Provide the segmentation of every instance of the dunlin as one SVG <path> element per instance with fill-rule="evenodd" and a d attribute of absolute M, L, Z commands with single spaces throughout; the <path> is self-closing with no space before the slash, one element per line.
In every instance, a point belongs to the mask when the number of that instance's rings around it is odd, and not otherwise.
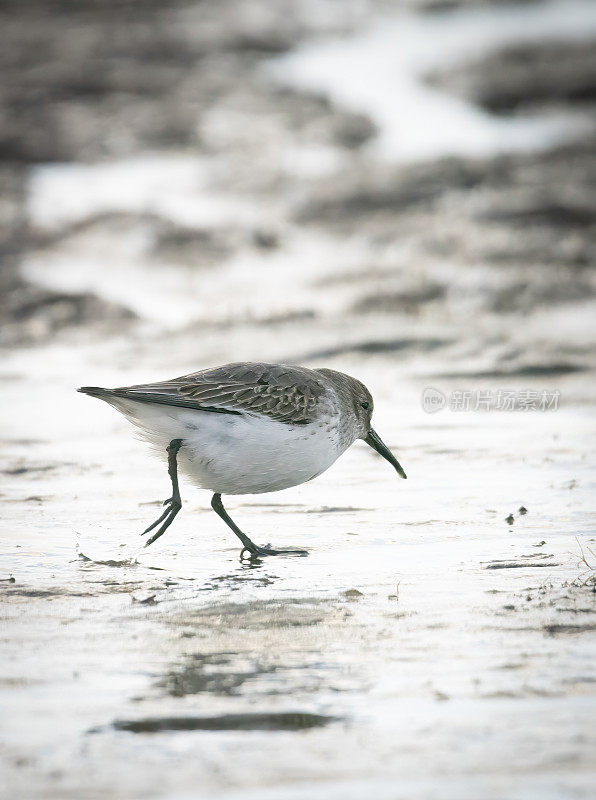
<path fill-rule="evenodd" d="M 204 370 L 167 381 L 113 389 L 82 387 L 78 391 L 102 399 L 122 413 L 139 428 L 144 438 L 167 453 L 168 469 L 172 484 L 172 496 L 164 502 L 165 511 L 144 533 L 157 529 L 145 545 L 151 544 L 165 532 L 180 510 L 182 504 L 178 482 L 178 464 L 197 486 L 213 491 L 211 506 L 243 543 L 241 558 L 247 550 L 252 557 L 285 553 L 306 554 L 300 550 L 284 550 L 258 546 L 233 522 L 222 504 L 221 494 L 253 494 L 277 491 L 304 483 L 323 473 L 357 439 L 363 439 L 392 465 L 403 479 L 407 477 L 399 463 L 371 426 L 373 402 L 370 392 L 360 381 L 343 373 L 329 369 L 311 369 L 289 365 L 241 362 Z"/>

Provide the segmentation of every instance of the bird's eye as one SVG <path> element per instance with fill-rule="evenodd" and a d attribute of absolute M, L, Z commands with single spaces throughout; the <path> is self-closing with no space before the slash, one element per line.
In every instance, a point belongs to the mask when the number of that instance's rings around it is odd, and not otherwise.
<path fill-rule="evenodd" d="M 361 401 L 361 407 L 366 410 L 369 408 L 369 404 L 367 401 L 363 401 L 362 403 Z"/>

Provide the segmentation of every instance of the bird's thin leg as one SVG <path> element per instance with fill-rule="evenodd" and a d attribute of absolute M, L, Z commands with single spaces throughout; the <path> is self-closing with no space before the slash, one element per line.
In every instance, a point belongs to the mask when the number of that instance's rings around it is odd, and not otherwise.
<path fill-rule="evenodd" d="M 213 509 L 238 537 L 244 546 L 241 552 L 241 559 L 246 550 L 253 556 L 274 555 L 282 554 L 303 555 L 308 555 L 307 551 L 295 549 L 273 549 L 268 546 L 262 547 L 257 545 L 245 534 L 241 531 L 231 518 L 224 508 L 221 498 L 221 494 L 215 493 L 212 498 L 211 505 Z"/>
<path fill-rule="evenodd" d="M 164 502 L 167 507 L 160 517 L 143 532 L 143 535 L 147 533 L 163 523 L 152 537 L 146 542 L 145 547 L 151 544 L 163 534 L 171 524 L 182 507 L 181 499 L 179 488 L 177 470 L 177 455 L 182 443 L 182 439 L 173 439 L 166 449 L 168 454 L 168 471 L 172 484 L 172 496 Z"/>

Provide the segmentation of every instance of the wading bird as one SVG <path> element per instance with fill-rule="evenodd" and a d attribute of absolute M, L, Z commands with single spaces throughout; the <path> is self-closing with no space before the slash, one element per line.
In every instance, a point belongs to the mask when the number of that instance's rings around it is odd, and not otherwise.
<path fill-rule="evenodd" d="M 223 506 L 222 495 L 253 494 L 277 491 L 301 484 L 320 475 L 357 439 L 363 439 L 392 465 L 403 479 L 407 476 L 399 463 L 371 426 L 373 402 L 370 392 L 360 381 L 343 373 L 329 369 L 311 369 L 290 365 L 241 362 L 204 370 L 167 381 L 112 389 L 82 386 L 78 391 L 103 400 L 125 415 L 139 429 L 146 440 L 167 452 L 173 494 L 164 503 L 165 511 L 144 533 L 157 529 L 145 544 L 150 544 L 163 535 L 181 509 L 182 504 L 178 481 L 178 466 L 197 486 L 213 491 L 211 506 L 243 543 L 241 558 L 247 550 L 251 556 L 277 555 L 285 553 L 306 554 L 304 550 L 283 550 L 255 544 L 232 520 Z"/>

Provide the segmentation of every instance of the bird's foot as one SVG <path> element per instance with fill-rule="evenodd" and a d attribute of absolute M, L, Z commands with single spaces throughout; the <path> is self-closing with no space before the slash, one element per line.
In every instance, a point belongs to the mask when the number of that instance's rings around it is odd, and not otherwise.
<path fill-rule="evenodd" d="M 172 513 L 175 515 L 181 510 L 181 502 L 177 499 L 172 497 L 163 502 L 163 506 L 169 505 L 160 516 L 160 517 L 144 530 L 141 535 L 144 535 L 154 529 Z"/>
<path fill-rule="evenodd" d="M 149 526 L 143 531 L 141 535 L 145 535 L 162 523 L 164 523 L 156 534 L 149 539 L 146 543 L 145 546 L 149 545 L 167 529 L 177 514 L 181 509 L 182 505 L 180 500 L 174 497 L 170 497 L 162 504 L 167 507 L 161 515 Z"/>
<path fill-rule="evenodd" d="M 240 560 L 251 560 L 256 559 L 262 556 L 287 555 L 301 556 L 303 557 L 308 555 L 308 551 L 301 549 L 273 549 L 269 543 L 264 546 L 260 546 L 252 542 L 246 544 L 241 551 L 240 556 Z"/>

